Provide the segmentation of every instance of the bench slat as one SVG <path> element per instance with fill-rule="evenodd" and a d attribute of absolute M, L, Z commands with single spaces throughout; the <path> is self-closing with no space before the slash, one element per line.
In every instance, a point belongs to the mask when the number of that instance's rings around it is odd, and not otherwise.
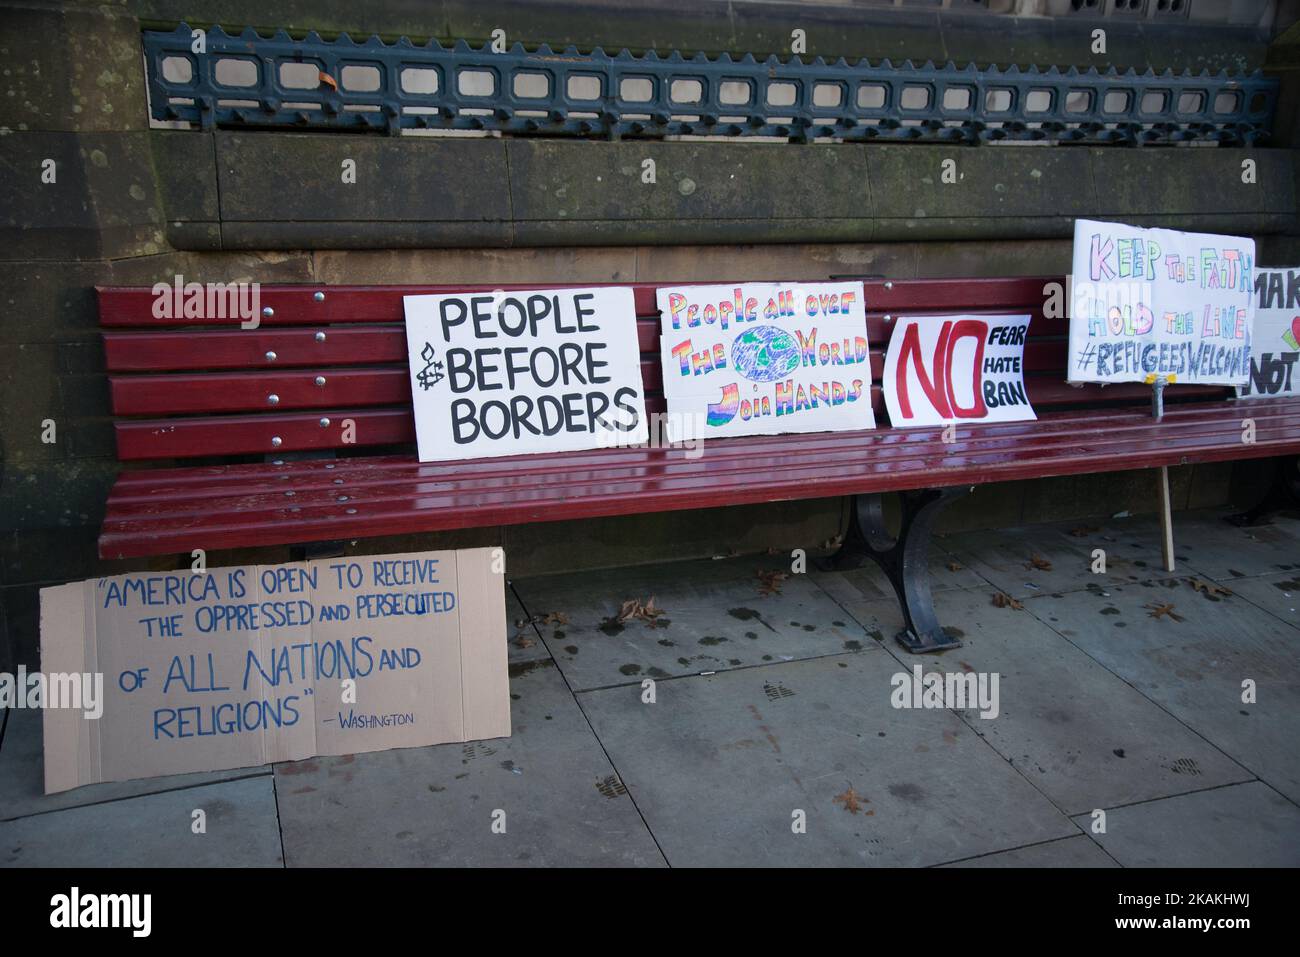
<path fill-rule="evenodd" d="M 478 481 L 461 488 L 441 488 L 419 475 L 405 488 L 395 487 L 369 503 L 361 496 L 323 504 L 269 506 L 256 500 L 241 503 L 238 489 L 232 489 L 228 505 L 201 509 L 190 515 L 124 518 L 109 512 L 100 541 L 101 557 L 121 557 L 301 541 L 398 534 L 764 502 L 1092 472 L 1276 455 L 1300 449 L 1300 411 L 1284 400 L 1268 407 L 1252 402 L 1258 440 L 1250 446 L 1240 442 L 1240 406 L 1234 402 L 1199 410 L 1210 430 L 1191 434 L 1177 420 L 1158 423 L 1135 412 L 1121 416 L 1132 426 L 1119 438 L 1081 442 L 1070 438 L 1088 423 L 1088 412 L 1056 413 L 1038 422 L 1037 429 L 1065 437 L 1065 444 L 1038 446 L 1030 439 L 987 451 L 931 448 L 929 454 L 919 454 L 922 445 L 883 459 L 875 453 L 892 445 L 897 432 L 840 433 L 851 453 L 828 468 L 817 456 L 788 454 L 771 467 L 740 448 L 735 453 L 748 460 L 749 468 L 714 473 L 715 456 L 688 461 L 680 450 L 602 449 L 615 469 L 623 459 L 642 460 L 645 475 L 598 481 L 581 488 L 562 482 L 523 487 Z M 565 455 L 539 456 L 533 476 L 567 472 Z M 684 474 L 665 475 L 653 464 L 688 463 Z M 976 441 L 989 426 L 970 426 L 968 441 Z"/>
<path fill-rule="evenodd" d="M 248 372 L 162 375 L 108 378 L 113 411 L 119 415 L 156 415 L 253 411 L 272 409 L 307 409 L 386 405 L 410 405 L 409 373 L 404 366 L 384 369 L 310 369 L 261 374 Z M 324 385 L 315 384 L 319 377 Z M 278 401 L 270 402 L 272 394 Z"/>
<path fill-rule="evenodd" d="M 372 327 L 328 327 L 281 331 L 265 330 L 226 330 L 151 332 L 104 332 L 106 368 L 111 372 L 152 372 L 247 369 L 274 369 L 283 367 L 364 365 L 406 361 L 406 339 L 402 326 L 376 325 Z M 325 333 L 324 342 L 316 339 L 316 332 Z M 267 359 L 267 352 L 276 353 L 273 361 Z"/>
<path fill-rule="evenodd" d="M 406 361 L 405 331 L 401 325 L 377 324 L 366 326 L 323 326 L 288 330 L 232 330 L 190 329 L 154 332 L 105 332 L 103 336 L 107 371 L 120 373 L 282 368 L 307 366 L 360 365 Z M 1059 365 L 1062 369 L 1067 325 L 1059 320 L 1048 320 L 1026 308 L 1033 318 L 1026 350 L 1027 368 L 1033 368 L 1032 349 L 1050 344 L 1061 349 Z M 637 318 L 638 347 L 643 355 L 658 357 L 659 319 Z M 877 312 L 867 313 L 868 335 L 873 353 L 884 353 L 893 327 Z"/>
<path fill-rule="evenodd" d="M 341 323 L 401 323 L 404 317 L 402 300 L 405 295 L 602 286 L 631 286 L 638 316 L 656 317 L 656 291 L 660 283 L 568 283 L 540 283 L 374 286 L 364 285 L 264 285 L 259 287 L 259 305 L 272 308 L 274 315 L 261 319 L 263 326 Z M 975 302 L 981 310 L 1004 311 L 1040 306 L 1044 300 L 1043 289 L 1046 282 L 1062 282 L 1059 277 L 1013 277 L 1005 278 L 920 280 L 893 282 L 888 289 L 882 280 L 864 280 L 866 299 L 870 310 L 897 314 L 902 310 L 965 311 Z M 155 295 L 151 287 L 96 287 L 101 325 L 107 328 L 153 328 L 196 324 L 200 321 L 154 316 Z M 238 326 L 238 316 L 220 320 L 203 320 L 205 325 Z M 325 297 L 319 302 L 313 298 L 318 291 Z"/>
<path fill-rule="evenodd" d="M 708 461 L 683 455 L 665 455 L 652 449 L 621 451 L 619 455 L 572 453 L 537 463 L 529 457 L 472 460 L 444 465 L 418 462 L 404 457 L 287 463 L 269 468 L 237 466 L 217 477 L 195 469 L 184 484 L 164 476 L 116 489 L 108 504 L 113 518 L 175 516 L 211 510 L 213 501 L 237 499 L 240 512 L 285 506 L 283 498 L 290 490 L 296 507 L 347 500 L 369 502 L 395 494 L 473 492 L 486 488 L 513 489 L 564 486 L 579 496 L 600 483 L 637 477 L 661 482 L 703 473 L 725 483 L 753 471 L 757 460 L 764 472 L 815 462 L 824 469 L 851 468 L 868 453 L 876 470 L 908 467 L 905 462 L 935 460 L 933 429 L 909 433 L 905 442 L 881 442 L 869 433 L 820 433 L 761 443 L 711 442 L 704 447 Z M 1036 456 L 1085 452 L 1101 457 L 1151 433 L 1152 422 L 1146 417 L 1132 415 L 1106 420 L 1048 419 L 1035 428 L 1023 423 L 1007 423 L 1001 428 L 983 427 L 949 445 L 943 459 L 968 464 L 988 455 L 1022 450 Z M 1224 435 L 1240 432 L 1239 412 L 1220 407 L 1169 418 L 1163 429 L 1171 448 L 1182 449 L 1219 441 Z M 1257 434 L 1270 439 L 1300 426 L 1300 408 L 1266 410 L 1257 415 Z"/>
<path fill-rule="evenodd" d="M 311 368 L 291 371 L 198 373 L 108 377 L 113 411 L 118 415 L 173 415 L 295 409 L 326 409 L 355 406 L 404 405 L 413 417 L 408 369 L 406 365 L 383 368 Z M 646 391 L 660 391 L 663 377 L 657 363 L 644 362 L 641 369 Z"/>
<path fill-rule="evenodd" d="M 324 413 L 300 413 L 119 421 L 115 423 L 118 458 L 124 461 L 170 458 L 341 449 L 379 445 L 410 444 L 415 441 L 414 420 L 408 407 L 392 409 L 356 409 L 330 410 Z M 343 442 L 343 429 L 349 420 L 355 425 L 357 440 L 353 446 Z"/>

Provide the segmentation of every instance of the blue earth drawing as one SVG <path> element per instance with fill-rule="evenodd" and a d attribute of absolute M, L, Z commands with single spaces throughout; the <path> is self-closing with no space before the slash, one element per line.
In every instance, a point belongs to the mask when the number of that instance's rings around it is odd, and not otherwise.
<path fill-rule="evenodd" d="M 769 326 L 757 326 L 746 331 L 734 340 L 731 350 L 732 367 L 741 376 L 755 382 L 773 382 L 789 376 L 799 367 L 800 359 L 797 343 L 791 334 L 777 327 Z"/>

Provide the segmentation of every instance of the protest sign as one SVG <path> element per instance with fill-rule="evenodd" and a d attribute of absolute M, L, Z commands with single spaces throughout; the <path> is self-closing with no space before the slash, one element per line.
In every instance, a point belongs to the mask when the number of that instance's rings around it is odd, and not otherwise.
<path fill-rule="evenodd" d="M 657 293 L 661 319 L 661 351 L 669 440 L 760 434 L 873 429 L 871 377 L 862 283 L 805 283 L 791 282 L 663 287 Z"/>
<path fill-rule="evenodd" d="M 260 765 L 272 762 L 506 736 L 510 733 L 502 554 L 487 548 L 320 560 L 271 566 L 242 566 L 203 571 L 143 572 L 41 589 L 41 662 L 46 674 L 103 674 L 104 702 L 100 719 L 87 719 L 80 711 L 45 709 L 44 729 L 46 793 L 107 781 Z"/>
<path fill-rule="evenodd" d="M 1074 234 L 1068 380 L 1106 383 L 1144 381 L 1161 376 L 1177 383 L 1244 384 L 1249 376 L 1254 301 L 1252 296 L 1255 252 L 1253 239 L 1140 227 L 1076 219 Z"/>
<path fill-rule="evenodd" d="M 956 422 L 985 421 L 998 422 L 1036 419 L 1025 391 L 1023 375 L 1024 344 L 1030 320 L 1028 315 L 989 316 L 981 315 L 900 317 L 896 320 L 888 347 L 883 376 L 883 389 L 892 427 L 931 426 Z"/>
<path fill-rule="evenodd" d="M 643 442 L 647 437 L 633 294 L 626 286 L 404 296 L 409 363 L 420 461 L 437 461 L 527 453 L 574 450 Z"/>
<path fill-rule="evenodd" d="M 1262 270 L 1257 272 L 1254 289 L 1256 301 L 1250 378 L 1241 391 L 1242 396 L 1265 397 L 1300 394 L 1300 386 L 1295 369 L 1300 353 L 1300 267 Z"/>

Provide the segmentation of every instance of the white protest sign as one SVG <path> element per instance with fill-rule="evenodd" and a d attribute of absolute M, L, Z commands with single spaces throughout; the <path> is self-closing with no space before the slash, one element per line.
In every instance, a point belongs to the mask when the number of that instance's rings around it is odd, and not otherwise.
<path fill-rule="evenodd" d="M 1161 376 L 1177 383 L 1244 384 L 1249 374 L 1254 301 L 1252 296 L 1255 252 L 1253 239 L 1140 227 L 1076 219 L 1074 233 L 1068 380 L 1106 383 L 1145 381 Z"/>
<path fill-rule="evenodd" d="M 1300 267 L 1258 270 L 1255 282 L 1256 310 L 1255 314 L 1250 378 L 1240 394 L 1253 398 L 1300 394 L 1300 377 L 1295 369 L 1300 355 Z"/>
<path fill-rule="evenodd" d="M 1024 389 L 1023 356 L 1030 315 L 987 316 L 981 315 L 898 317 L 891 335 L 881 382 L 892 427 L 928 426 L 975 421 L 999 422 L 1036 419 Z"/>
<path fill-rule="evenodd" d="M 527 453 L 575 450 L 643 442 L 648 438 L 632 290 L 625 286 L 404 296 L 408 353 L 420 461 L 437 461 Z"/>
<path fill-rule="evenodd" d="M 138 573 L 41 589 L 41 658 L 43 674 L 103 674 L 103 709 L 98 720 L 79 711 L 48 708 L 43 713 L 46 793 L 107 781 L 260 765 L 271 762 L 507 736 L 510 732 L 502 554 L 485 548 L 320 560 L 282 565 Z"/>
<path fill-rule="evenodd" d="M 664 287 L 656 291 L 661 315 L 661 351 L 669 440 L 761 434 L 871 429 L 875 426 L 871 402 L 871 374 L 862 283 L 853 282 L 825 283 L 790 282 Z"/>

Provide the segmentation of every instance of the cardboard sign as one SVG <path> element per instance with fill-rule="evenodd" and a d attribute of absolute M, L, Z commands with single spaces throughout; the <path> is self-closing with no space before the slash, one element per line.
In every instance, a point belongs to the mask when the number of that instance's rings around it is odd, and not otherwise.
<path fill-rule="evenodd" d="M 1241 390 L 1241 395 L 1253 398 L 1300 394 L 1300 373 L 1295 369 L 1300 355 L 1300 267 L 1259 270 L 1255 282 L 1256 307 L 1253 338 L 1253 351 L 1249 381 Z"/>
<path fill-rule="evenodd" d="M 647 437 L 633 294 L 627 287 L 588 288 L 411 296 L 404 297 L 408 353 L 420 461 L 439 461 L 527 453 L 564 451 L 643 442 Z"/>
<path fill-rule="evenodd" d="M 661 319 L 661 356 L 670 440 L 776 433 L 854 430 L 875 428 L 871 402 L 871 377 L 862 283 L 743 283 L 738 284 L 660 288 L 657 293 Z"/>
<path fill-rule="evenodd" d="M 1028 315 L 990 316 L 958 315 L 898 318 L 892 332 L 883 373 L 883 389 L 892 427 L 930 426 L 969 421 L 1005 422 L 1037 418 L 1025 392 L 1023 373 L 1024 344 L 1030 320 Z"/>
<path fill-rule="evenodd" d="M 1253 239 L 1140 227 L 1076 219 L 1074 236 L 1068 376 L 1069 381 L 1114 382 L 1146 381 L 1159 375 L 1177 383 L 1245 384 L 1250 370 L 1255 248 Z"/>
<path fill-rule="evenodd" d="M 491 566 L 501 553 L 487 548 L 320 560 L 282 565 L 132 574 L 41 589 L 41 660 L 44 673 L 103 673 L 104 707 L 99 720 L 87 719 L 80 710 L 45 709 L 44 718 L 45 786 L 48 793 L 105 781 L 261 765 L 272 762 L 507 736 L 510 732 L 503 574 Z"/>

